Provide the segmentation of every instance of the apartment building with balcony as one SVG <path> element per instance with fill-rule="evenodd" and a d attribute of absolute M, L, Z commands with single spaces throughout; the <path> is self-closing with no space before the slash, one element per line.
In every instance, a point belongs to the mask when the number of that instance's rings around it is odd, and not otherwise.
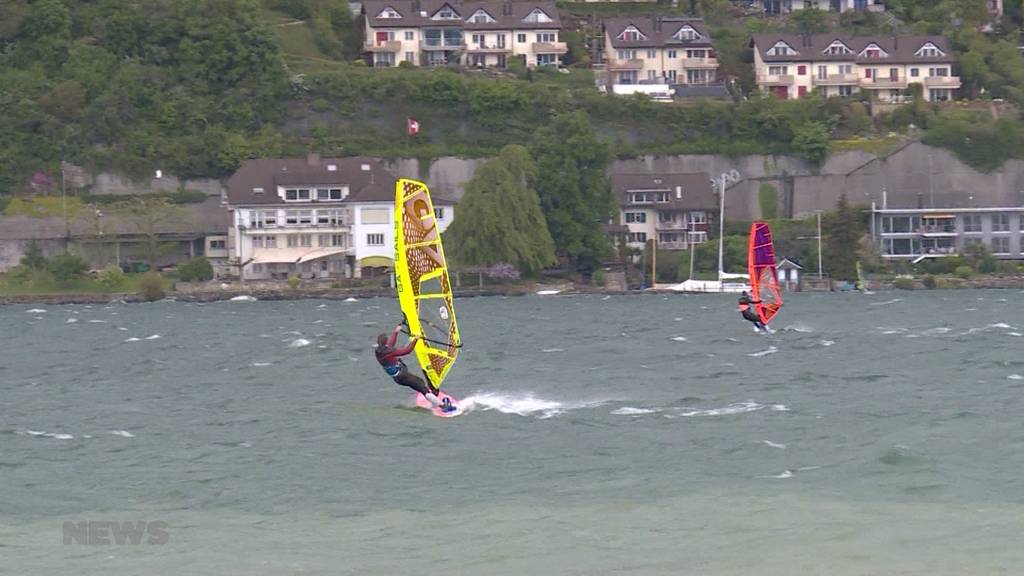
<path fill-rule="evenodd" d="M 658 249 L 677 250 L 687 249 L 692 244 L 706 242 L 712 214 L 716 211 L 717 203 L 708 174 L 700 173 L 611 174 L 610 181 L 613 193 L 619 204 L 619 222 L 627 247 L 641 249 L 649 239 L 657 239 Z"/>
<path fill-rule="evenodd" d="M 871 232 L 883 259 L 919 261 L 928 258 L 938 258 L 962 253 L 973 244 L 985 245 L 993 255 L 1001 259 L 1024 259 L 1024 207 L 954 208 L 913 209 L 873 207 Z"/>
<path fill-rule="evenodd" d="M 713 48 L 711 37 L 701 19 L 656 16 L 608 18 L 604 23 L 604 42 L 605 66 L 612 91 L 619 87 L 648 84 L 664 86 L 666 90 L 675 85 L 706 85 L 718 83 L 719 62 Z"/>
<path fill-rule="evenodd" d="M 836 12 L 861 11 L 880 11 L 884 10 L 881 0 L 759 0 L 760 7 L 768 14 L 774 15 L 788 13 L 796 10 L 809 9 L 830 10 Z"/>
<path fill-rule="evenodd" d="M 538 2 L 502 0 L 469 1 L 449 0 L 367 0 L 362 6 L 365 28 L 364 52 L 368 64 L 375 67 L 394 67 L 403 62 L 416 66 L 433 66 L 451 64 L 475 67 L 506 67 L 511 59 L 518 58 L 527 67 L 560 65 L 561 58 L 568 50 L 566 43 L 559 40 L 561 25 L 558 11 L 553 1 Z"/>
<path fill-rule="evenodd" d="M 816 89 L 824 96 L 849 96 L 856 92 L 863 93 L 876 102 L 900 102 L 906 98 L 906 91 L 913 85 L 920 85 L 926 101 L 950 100 L 961 85 L 960 77 L 951 75 L 955 56 L 943 36 L 903 36 L 891 37 L 820 34 L 804 36 L 791 34 L 765 34 L 753 36 L 750 43 L 753 49 L 756 80 L 758 88 L 781 99 L 799 98 Z"/>
<path fill-rule="evenodd" d="M 226 187 L 231 222 L 227 237 L 228 260 L 243 279 L 278 279 L 296 275 L 307 278 L 360 277 L 364 268 L 383 268 L 392 266 L 394 229 L 393 224 L 395 177 L 379 159 L 362 157 L 324 158 L 312 153 L 305 158 L 269 158 L 248 160 L 227 180 Z M 439 224 L 446 227 L 453 215 L 451 203 L 435 198 Z"/>

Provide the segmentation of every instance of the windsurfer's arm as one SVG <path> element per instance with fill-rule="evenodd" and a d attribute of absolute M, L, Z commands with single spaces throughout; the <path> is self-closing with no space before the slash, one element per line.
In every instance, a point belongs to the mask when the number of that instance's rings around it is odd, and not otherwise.
<path fill-rule="evenodd" d="M 413 337 L 409 342 L 406 347 L 396 350 L 395 353 L 396 356 L 403 356 L 409 354 L 413 350 L 418 339 L 418 337 Z"/>
<path fill-rule="evenodd" d="M 401 330 L 402 326 L 401 324 L 395 327 L 390 337 L 387 342 L 387 347 L 394 347 L 396 343 L 398 334 Z"/>

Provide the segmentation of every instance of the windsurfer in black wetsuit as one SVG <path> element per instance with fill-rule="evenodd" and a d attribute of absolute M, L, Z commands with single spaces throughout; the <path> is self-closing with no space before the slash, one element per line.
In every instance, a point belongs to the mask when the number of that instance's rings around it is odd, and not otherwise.
<path fill-rule="evenodd" d="M 377 360 L 387 373 L 398 384 L 412 389 L 420 393 L 435 407 L 439 406 L 446 412 L 455 409 L 448 398 L 439 399 L 438 394 L 441 390 L 434 391 L 420 378 L 410 373 L 401 358 L 413 351 L 418 337 L 413 337 L 404 348 L 395 348 L 397 337 L 402 327 L 402 323 L 394 328 L 390 338 L 382 333 L 377 336 L 377 345 L 374 351 Z"/>
<path fill-rule="evenodd" d="M 756 328 L 761 331 L 768 331 L 767 327 L 762 321 L 754 305 L 762 302 L 759 300 L 752 300 L 748 293 L 744 291 L 738 301 L 738 308 L 743 318 L 753 323 Z"/>

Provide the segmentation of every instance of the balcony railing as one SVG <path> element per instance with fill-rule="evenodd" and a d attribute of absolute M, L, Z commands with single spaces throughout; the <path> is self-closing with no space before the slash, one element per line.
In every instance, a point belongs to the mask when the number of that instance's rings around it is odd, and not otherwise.
<path fill-rule="evenodd" d="M 607 63 L 608 69 L 612 71 L 633 70 L 639 70 L 643 68 L 643 60 L 639 59 L 622 60 L 614 59 L 610 59 Z"/>
<path fill-rule="evenodd" d="M 707 57 L 703 58 L 681 58 L 681 67 L 686 68 L 713 68 L 717 69 L 719 66 L 719 62 L 717 58 L 711 57 Z"/>
<path fill-rule="evenodd" d="M 465 44 L 464 41 L 432 39 L 421 40 L 421 49 L 429 51 L 443 51 L 460 50 L 465 48 Z"/>
<path fill-rule="evenodd" d="M 882 77 L 878 78 L 860 78 L 859 84 L 862 88 L 869 89 L 906 89 L 908 85 L 908 80 L 905 78 L 898 78 L 894 79 L 889 77 Z"/>
<path fill-rule="evenodd" d="M 854 74 L 830 74 L 823 78 L 821 77 L 815 77 L 814 82 L 815 85 L 821 85 L 825 86 L 832 85 L 845 85 L 858 84 L 858 77 Z"/>
<path fill-rule="evenodd" d="M 924 85 L 929 88 L 944 88 L 957 89 L 961 87 L 961 79 L 957 76 L 930 76 L 924 78 Z"/>
<path fill-rule="evenodd" d="M 510 47 L 506 46 L 498 46 L 493 44 L 489 45 L 485 44 L 467 44 L 465 48 L 467 53 L 485 54 L 488 53 L 494 54 L 505 53 L 509 53 L 512 51 Z"/>
<path fill-rule="evenodd" d="M 792 75 L 759 75 L 756 82 L 760 85 L 770 86 L 775 85 L 792 85 L 796 78 Z"/>
<path fill-rule="evenodd" d="M 676 242 L 658 242 L 657 246 L 659 249 L 670 250 L 684 250 L 688 248 L 685 242 L 678 241 Z"/>
<path fill-rule="evenodd" d="M 656 223 L 656 229 L 666 231 L 686 231 L 687 227 L 685 222 L 673 221 L 668 222 L 660 222 Z"/>
<path fill-rule="evenodd" d="M 369 52 L 377 52 L 396 53 L 401 50 L 401 41 L 376 41 L 378 42 L 364 44 L 364 51 Z"/>
<path fill-rule="evenodd" d="M 532 45 L 532 52 L 536 54 L 565 54 L 568 50 L 566 42 L 534 42 Z"/>

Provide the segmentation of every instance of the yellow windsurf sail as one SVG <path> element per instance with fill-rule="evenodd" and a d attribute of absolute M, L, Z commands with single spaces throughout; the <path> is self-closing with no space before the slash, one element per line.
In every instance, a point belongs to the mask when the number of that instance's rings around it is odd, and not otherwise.
<path fill-rule="evenodd" d="M 453 303 L 452 292 L 441 240 L 429 191 L 425 184 L 416 180 L 399 179 L 396 184 L 395 211 L 395 273 L 398 298 L 411 335 L 420 337 L 415 346 L 416 356 L 431 386 L 438 389 L 456 360 L 461 344 Z"/>

